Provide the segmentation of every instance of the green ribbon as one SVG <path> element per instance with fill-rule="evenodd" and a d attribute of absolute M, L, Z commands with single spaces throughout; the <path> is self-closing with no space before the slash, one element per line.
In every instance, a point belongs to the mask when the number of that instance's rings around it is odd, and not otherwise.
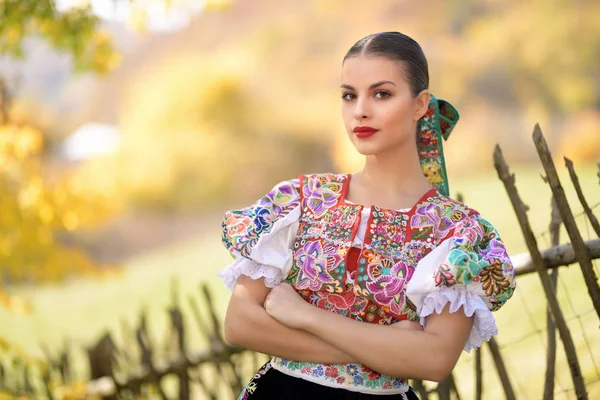
<path fill-rule="evenodd" d="M 454 127 L 459 119 L 459 115 L 456 109 L 449 103 L 444 100 L 434 97 L 432 94 L 427 112 L 419 121 L 417 128 L 417 146 L 421 168 L 428 181 L 443 195 L 449 196 L 449 189 L 447 173 L 443 149 L 443 140 L 447 140 Z"/>

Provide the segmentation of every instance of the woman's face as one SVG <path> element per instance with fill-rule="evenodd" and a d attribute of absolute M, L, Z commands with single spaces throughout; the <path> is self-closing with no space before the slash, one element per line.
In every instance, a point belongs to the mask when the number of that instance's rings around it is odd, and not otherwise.
<path fill-rule="evenodd" d="M 357 150 L 364 155 L 375 155 L 396 150 L 407 145 L 416 147 L 416 123 L 426 112 L 429 101 L 429 91 L 423 91 L 417 97 L 413 97 L 401 62 L 378 56 L 361 55 L 348 58 L 344 63 L 342 69 L 342 115 L 347 133 Z"/>

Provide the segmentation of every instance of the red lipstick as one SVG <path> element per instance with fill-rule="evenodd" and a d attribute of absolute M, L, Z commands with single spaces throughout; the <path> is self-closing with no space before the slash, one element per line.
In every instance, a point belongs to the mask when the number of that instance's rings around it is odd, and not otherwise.
<path fill-rule="evenodd" d="M 378 130 L 374 128 L 367 126 L 359 126 L 355 128 L 354 127 L 353 131 L 358 138 L 367 138 L 373 135 L 378 132 Z"/>

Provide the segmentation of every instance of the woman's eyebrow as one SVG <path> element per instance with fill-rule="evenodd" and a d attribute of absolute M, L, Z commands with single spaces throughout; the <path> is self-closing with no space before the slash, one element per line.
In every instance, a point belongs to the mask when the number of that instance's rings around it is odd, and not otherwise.
<path fill-rule="evenodd" d="M 394 82 L 387 80 L 385 81 L 381 81 L 373 84 L 369 86 L 369 90 L 371 90 L 384 84 L 389 83 L 394 84 L 392 85 L 396 86 Z M 355 88 L 349 85 L 343 84 L 339 87 L 344 88 L 350 90 L 355 90 Z"/>

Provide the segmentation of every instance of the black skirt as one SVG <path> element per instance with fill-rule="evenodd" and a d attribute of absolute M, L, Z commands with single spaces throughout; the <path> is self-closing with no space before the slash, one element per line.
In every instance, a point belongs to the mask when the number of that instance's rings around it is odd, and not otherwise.
<path fill-rule="evenodd" d="M 383 398 L 393 400 L 418 400 L 417 396 L 411 388 L 406 393 L 387 395 L 381 395 L 361 393 L 339 388 L 334 388 L 317 384 L 303 379 L 287 375 L 271 367 L 270 362 L 267 362 L 255 375 L 246 386 L 238 398 L 238 400 L 261 400 L 266 399 L 289 400 L 321 399 L 332 400 L 371 400 Z"/>

